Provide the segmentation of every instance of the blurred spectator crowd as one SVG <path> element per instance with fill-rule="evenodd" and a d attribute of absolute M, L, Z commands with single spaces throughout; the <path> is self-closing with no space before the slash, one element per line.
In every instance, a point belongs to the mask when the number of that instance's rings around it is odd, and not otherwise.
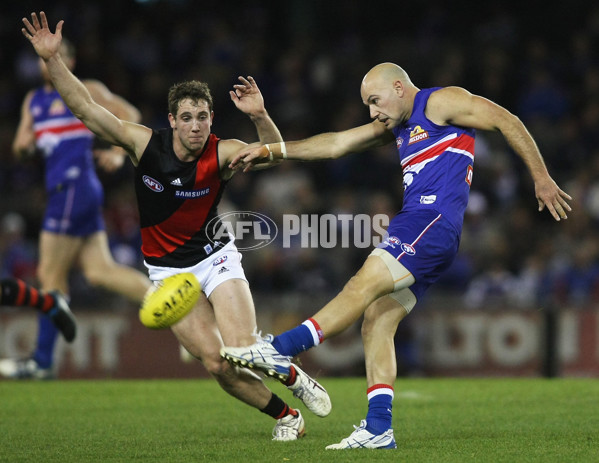
<path fill-rule="evenodd" d="M 514 307 L 535 308 L 549 304 L 584 307 L 599 301 L 599 8 L 587 0 L 556 11 L 538 1 L 510 7 L 511 1 L 468 8 L 473 3 L 431 1 L 408 8 L 400 2 L 342 2 L 291 0 L 283 2 L 150 1 L 140 2 L 114 0 L 79 2 L 57 0 L 45 10 L 52 24 L 65 19 L 64 34 L 77 46 L 77 76 L 98 79 L 141 109 L 144 124 L 154 128 L 167 127 L 167 92 L 172 83 L 193 78 L 208 82 L 213 92 L 215 117 L 213 130 L 219 137 L 257 141 L 253 125 L 230 103 L 228 93 L 239 75 L 256 77 L 270 113 L 287 141 L 323 132 L 341 130 L 368 122 L 368 111 L 360 100 L 359 87 L 363 75 L 375 64 L 388 60 L 404 67 L 418 87 L 458 85 L 497 102 L 521 117 L 535 138 L 555 180 L 574 198 L 568 220 L 556 224 L 547 212 L 539 213 L 528 170 L 497 133 L 477 134 L 474 177 L 459 257 L 428 297 L 451 298 L 470 308 Z M 386 214 L 392 217 L 401 206 L 402 181 L 396 148 L 392 146 L 330 162 L 285 164 L 269 170 L 234 176 L 228 187 L 220 210 L 261 212 L 280 224 L 283 214 Z M 0 81 L 0 251 L 2 274 L 34 280 L 37 238 L 44 202 L 42 159 L 16 162 L 10 150 L 24 94 L 40 82 L 36 58 L 20 31 L 20 18 L 35 10 L 35 3 L 26 1 L 6 7 L 0 19 L 1 60 Z M 244 267 L 255 292 L 334 293 L 357 270 L 370 248 L 284 248 L 278 242 L 244 254 Z M 112 175 L 100 174 L 106 189 L 106 221 L 116 259 L 142 268 L 131 165 Z"/>

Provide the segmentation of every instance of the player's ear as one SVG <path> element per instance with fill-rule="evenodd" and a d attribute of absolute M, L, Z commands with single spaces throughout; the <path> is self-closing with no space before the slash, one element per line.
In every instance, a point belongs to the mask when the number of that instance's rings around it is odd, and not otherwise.
<path fill-rule="evenodd" d="M 173 116 L 171 112 L 170 114 L 169 112 L 168 117 L 171 128 L 173 128 L 174 129 L 176 124 L 175 123 L 175 116 Z"/>
<path fill-rule="evenodd" d="M 399 80 L 395 80 L 393 83 L 393 87 L 397 95 L 401 97 L 402 96 L 403 96 L 404 91 L 404 87 L 402 82 Z"/>

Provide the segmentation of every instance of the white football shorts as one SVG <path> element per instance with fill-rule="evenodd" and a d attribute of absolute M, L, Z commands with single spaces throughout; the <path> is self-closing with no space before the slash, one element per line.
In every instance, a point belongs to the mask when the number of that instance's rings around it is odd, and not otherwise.
<path fill-rule="evenodd" d="M 231 279 L 241 279 L 248 282 L 241 264 L 242 256 L 236 247 L 233 239 L 221 249 L 213 253 L 195 265 L 190 267 L 184 268 L 160 267 L 151 265 L 145 262 L 144 263 L 148 270 L 150 280 L 156 284 L 160 281 L 170 276 L 181 273 L 190 272 L 194 274 L 198 280 L 206 297 L 209 297 L 213 290 L 222 283 Z"/>

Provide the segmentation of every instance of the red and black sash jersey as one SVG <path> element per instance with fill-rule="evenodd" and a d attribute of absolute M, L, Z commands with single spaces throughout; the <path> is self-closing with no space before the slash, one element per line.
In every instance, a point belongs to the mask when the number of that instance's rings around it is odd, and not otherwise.
<path fill-rule="evenodd" d="M 218 138 L 212 133 L 198 159 L 190 162 L 184 162 L 178 159 L 173 150 L 173 136 L 172 129 L 162 129 L 154 131 L 137 167 L 135 175 L 135 186 L 140 217 L 142 244 L 142 252 L 147 263 L 156 266 L 181 268 L 193 266 L 205 258 L 215 249 L 229 242 L 228 236 L 219 236 L 217 241 L 211 234 L 215 229 L 213 220 L 217 215 L 217 209 L 226 181 L 221 180 L 218 158 Z"/>

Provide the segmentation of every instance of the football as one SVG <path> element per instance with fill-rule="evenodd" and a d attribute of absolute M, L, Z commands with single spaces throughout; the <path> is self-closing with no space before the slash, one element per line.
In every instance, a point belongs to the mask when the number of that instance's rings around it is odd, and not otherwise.
<path fill-rule="evenodd" d="M 180 320 L 189 313 L 199 299 L 201 290 L 201 286 L 196 277 L 191 273 L 180 273 L 164 279 L 155 289 L 146 295 L 139 311 L 139 318 L 143 325 L 151 329 L 159 329 L 168 328 Z"/>

